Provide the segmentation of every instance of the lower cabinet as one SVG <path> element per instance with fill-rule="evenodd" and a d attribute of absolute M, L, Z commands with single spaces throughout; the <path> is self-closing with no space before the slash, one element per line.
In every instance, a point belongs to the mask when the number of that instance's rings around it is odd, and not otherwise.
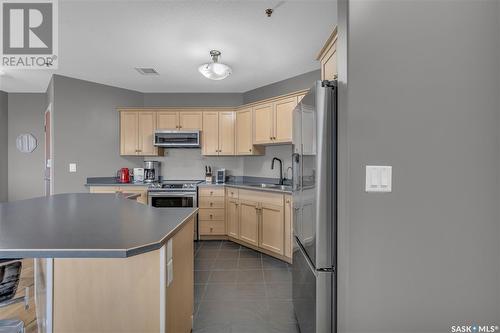
<path fill-rule="evenodd" d="M 115 194 L 119 193 L 140 194 L 136 201 L 147 206 L 148 202 L 147 186 L 138 186 L 128 185 L 126 186 L 90 186 L 89 191 L 91 193 L 115 193 Z"/>
<path fill-rule="evenodd" d="M 225 197 L 224 188 L 220 186 L 204 186 L 199 188 L 199 204 L 198 202 L 199 210 L 198 216 L 199 224 L 199 234 L 201 238 L 210 238 L 224 236 L 226 235 L 225 214 Z"/>
<path fill-rule="evenodd" d="M 239 226 L 239 205 L 238 199 L 237 199 L 229 198 L 231 199 L 227 199 L 226 209 L 227 221 L 227 235 L 234 238 L 238 238 L 240 237 Z"/>
<path fill-rule="evenodd" d="M 259 247 L 276 253 L 280 255 L 284 255 L 284 211 L 283 206 L 273 205 L 261 203 L 259 210 L 260 214 L 260 228 Z"/>
<path fill-rule="evenodd" d="M 236 188 L 217 185 L 205 186 L 199 186 L 199 230 L 201 239 L 229 239 L 283 260 L 291 262 L 292 254 L 292 195 L 286 194 Z"/>
<path fill-rule="evenodd" d="M 259 246 L 259 227 L 260 209 L 258 203 L 253 201 L 239 200 L 239 204 L 240 208 L 239 213 L 239 239 L 245 242 L 255 246 Z"/>

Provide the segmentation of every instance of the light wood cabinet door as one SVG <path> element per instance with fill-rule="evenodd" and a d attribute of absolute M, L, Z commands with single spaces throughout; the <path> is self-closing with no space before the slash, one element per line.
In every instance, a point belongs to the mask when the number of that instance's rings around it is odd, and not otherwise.
<path fill-rule="evenodd" d="M 179 112 L 179 128 L 182 130 L 202 130 L 202 112 L 186 111 L 181 111 L 183 112 Z"/>
<path fill-rule="evenodd" d="M 219 112 L 219 155 L 235 155 L 235 112 L 230 111 L 228 112 Z"/>
<path fill-rule="evenodd" d="M 273 252 L 282 255 L 284 254 L 284 210 L 282 205 L 280 206 L 261 203 L 260 212 L 260 228 L 259 247 Z"/>
<path fill-rule="evenodd" d="M 273 106 L 272 102 L 267 104 L 260 105 L 253 107 L 253 144 L 263 144 L 272 143 L 273 131 Z"/>
<path fill-rule="evenodd" d="M 274 134 L 273 138 L 274 142 L 279 143 L 285 143 L 292 142 L 293 115 L 293 111 L 297 104 L 297 97 L 296 96 L 288 98 L 273 103 L 274 107 Z"/>
<path fill-rule="evenodd" d="M 250 201 L 240 200 L 239 213 L 239 239 L 255 246 L 258 246 L 259 242 L 259 208 L 257 202 Z"/>
<path fill-rule="evenodd" d="M 218 112 L 212 112 L 205 111 L 203 114 L 203 119 L 202 142 L 202 151 L 203 155 L 218 155 L 219 145 L 219 116 Z"/>
<path fill-rule="evenodd" d="M 120 114 L 120 155 L 138 155 L 138 112 L 129 112 L 122 111 Z"/>
<path fill-rule="evenodd" d="M 161 112 L 157 112 L 157 129 L 168 130 L 177 130 L 179 126 L 179 112 L 171 111 L 159 111 Z"/>
<path fill-rule="evenodd" d="M 157 147 L 154 146 L 153 141 L 154 132 L 156 127 L 156 112 L 138 112 L 138 155 L 142 155 L 146 156 L 157 155 Z"/>
<path fill-rule="evenodd" d="M 248 108 L 236 112 L 236 155 L 252 155 L 253 146 L 252 133 L 252 108 Z"/>
<path fill-rule="evenodd" d="M 226 207 L 226 211 L 227 219 L 226 217 L 227 227 L 227 232 L 228 236 L 238 239 L 240 237 L 239 234 L 239 203 L 237 199 L 229 199 L 228 198 Z"/>
<path fill-rule="evenodd" d="M 293 203 L 291 195 L 285 195 L 284 216 L 285 221 L 284 222 L 284 228 L 285 226 L 284 234 L 285 238 L 284 239 L 284 255 L 289 258 L 292 258 L 293 240 Z"/>

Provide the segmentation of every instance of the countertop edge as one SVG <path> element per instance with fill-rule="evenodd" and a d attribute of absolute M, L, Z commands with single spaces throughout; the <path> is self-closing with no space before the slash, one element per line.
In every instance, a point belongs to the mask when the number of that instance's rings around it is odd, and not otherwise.
<path fill-rule="evenodd" d="M 244 184 L 238 184 L 218 183 L 210 183 L 212 184 L 205 183 L 201 183 L 203 184 L 198 184 L 198 187 L 204 187 L 217 186 L 228 187 L 244 189 L 249 190 L 261 191 L 268 192 L 286 194 L 292 194 L 292 191 L 283 190 L 270 188 L 264 188 L 246 185 Z"/>
<path fill-rule="evenodd" d="M 0 249 L 0 259 L 7 259 L 30 258 L 51 258 L 55 259 L 64 258 L 70 259 L 97 258 L 109 259 L 113 258 L 117 259 L 122 258 L 127 258 L 160 249 L 166 242 L 177 234 L 194 215 L 198 213 L 198 207 L 189 214 L 174 228 L 162 238 L 159 241 L 150 243 L 127 249 L 15 249 L 11 250 L 7 249 Z"/>

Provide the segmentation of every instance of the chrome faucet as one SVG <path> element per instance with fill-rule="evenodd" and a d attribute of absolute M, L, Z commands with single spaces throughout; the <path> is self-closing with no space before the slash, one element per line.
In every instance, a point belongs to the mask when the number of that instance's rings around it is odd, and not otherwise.
<path fill-rule="evenodd" d="M 280 170 L 279 185 L 283 185 L 284 180 L 283 179 L 283 164 L 281 159 L 274 157 L 272 161 L 271 169 L 274 169 L 274 163 L 275 161 L 279 161 L 280 165 Z"/>

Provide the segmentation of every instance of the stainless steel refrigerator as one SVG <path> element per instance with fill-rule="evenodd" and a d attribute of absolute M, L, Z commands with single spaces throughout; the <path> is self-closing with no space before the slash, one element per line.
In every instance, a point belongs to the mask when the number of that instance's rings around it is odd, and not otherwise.
<path fill-rule="evenodd" d="M 328 333 L 336 331 L 336 263 L 337 169 L 337 81 L 317 81 L 293 111 L 293 143 L 292 166 L 293 171 L 294 243 L 292 271 L 294 309 L 301 333 Z"/>

